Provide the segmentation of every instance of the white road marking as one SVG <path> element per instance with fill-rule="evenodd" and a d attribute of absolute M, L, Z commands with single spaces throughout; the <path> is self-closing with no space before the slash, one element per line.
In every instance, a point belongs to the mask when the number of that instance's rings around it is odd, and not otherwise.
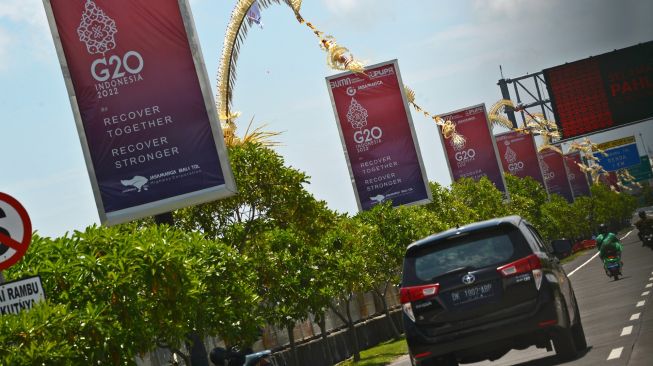
<path fill-rule="evenodd" d="M 636 307 L 641 307 L 645 305 L 645 300 L 641 300 L 643 301 L 639 301 L 636 305 Z"/>
<path fill-rule="evenodd" d="M 628 326 L 623 328 L 620 336 L 624 336 L 629 335 L 632 333 L 633 326 Z"/>
<path fill-rule="evenodd" d="M 653 283 L 650 283 L 646 285 L 645 288 L 652 288 L 653 287 Z"/>
<path fill-rule="evenodd" d="M 612 349 L 607 359 L 608 360 L 610 360 L 620 358 L 621 354 L 623 350 L 623 347 L 618 348 Z"/>
<path fill-rule="evenodd" d="M 630 321 L 637 320 L 640 318 L 641 313 L 636 313 L 632 315 L 631 314 Z"/>
<path fill-rule="evenodd" d="M 648 296 L 650 292 L 651 291 L 646 291 L 642 293 L 641 296 L 644 296 L 642 297 L 647 296 Z"/>
<path fill-rule="evenodd" d="M 592 257 L 575 269 L 568 274 L 568 277 L 571 277 L 572 275 L 583 267 L 595 258 L 601 253 L 599 252 L 596 253 L 596 254 L 592 256 Z M 625 239 L 633 230 L 632 230 L 627 233 L 621 238 L 619 239 L 621 240 Z"/>
<path fill-rule="evenodd" d="M 650 276 L 649 281 L 653 281 L 653 277 L 651 277 Z"/>
<path fill-rule="evenodd" d="M 630 231 L 627 233 L 621 238 L 619 239 L 622 240 L 623 240 L 630 235 L 633 231 L 632 229 L 631 231 Z"/>
<path fill-rule="evenodd" d="M 568 274 L 568 277 L 571 277 L 572 275 L 583 267 L 591 261 L 601 253 L 599 252 L 597 252 L 597 253 L 585 262 L 575 269 Z"/>

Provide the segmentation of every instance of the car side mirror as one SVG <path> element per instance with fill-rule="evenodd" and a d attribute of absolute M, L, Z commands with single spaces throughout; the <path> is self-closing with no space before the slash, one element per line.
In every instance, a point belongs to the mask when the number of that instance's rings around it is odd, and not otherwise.
<path fill-rule="evenodd" d="M 562 259 L 571 255 L 572 251 L 572 244 L 571 240 L 567 239 L 558 239 L 551 241 L 551 245 L 553 249 L 553 253 L 557 258 Z"/>

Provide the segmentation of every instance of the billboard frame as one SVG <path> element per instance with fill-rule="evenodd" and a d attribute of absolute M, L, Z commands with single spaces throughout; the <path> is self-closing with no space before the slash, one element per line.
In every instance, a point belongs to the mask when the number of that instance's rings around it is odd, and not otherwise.
<path fill-rule="evenodd" d="M 506 182 L 504 170 L 500 159 L 495 136 L 493 132 L 492 127 L 488 118 L 485 103 L 481 103 L 476 105 L 466 107 L 440 114 L 441 116 L 452 115 L 463 111 L 482 107 L 488 130 L 492 143 L 497 165 L 501 173 L 501 179 L 505 188 L 505 192 L 501 191 L 504 195 L 505 200 L 510 200 L 510 193 Z M 452 184 L 456 182 L 453 175 L 453 171 L 446 150 L 444 137 L 440 128 L 438 128 L 438 134 L 444 153 Z"/>
<path fill-rule="evenodd" d="M 187 37 L 189 47 L 204 104 L 206 109 L 212 136 L 225 183 L 221 185 L 170 197 L 106 213 L 102 199 L 95 169 L 93 163 L 84 126 L 68 64 L 52 7 L 51 0 L 42 0 L 49 26 L 56 50 L 74 117 L 77 130 L 98 213 L 101 223 L 110 226 L 191 206 L 232 196 L 237 193 L 237 189 L 234 176 L 229 163 L 226 146 L 210 84 L 189 2 L 189 0 L 176 0 Z"/>
<path fill-rule="evenodd" d="M 350 182 L 351 182 L 359 212 L 363 211 L 362 203 L 359 195 L 354 172 L 349 154 L 347 150 L 347 142 L 343 132 L 338 113 L 334 95 L 330 86 L 330 81 L 348 75 L 355 75 L 351 70 L 326 77 L 325 79 L 331 101 L 332 108 L 336 122 L 346 162 L 350 176 Z M 423 183 L 426 189 L 427 198 L 420 200 L 404 204 L 401 206 L 407 206 L 427 204 L 433 202 L 432 194 L 421 152 L 407 98 L 403 89 L 401 91 L 402 100 L 408 123 L 411 136 L 415 150 L 417 159 L 422 175 Z M 371 69 L 389 65 L 393 65 L 396 72 L 397 79 L 400 86 L 403 87 L 404 85 L 400 70 L 398 66 L 398 58 L 386 61 L 364 67 L 367 69 Z"/>

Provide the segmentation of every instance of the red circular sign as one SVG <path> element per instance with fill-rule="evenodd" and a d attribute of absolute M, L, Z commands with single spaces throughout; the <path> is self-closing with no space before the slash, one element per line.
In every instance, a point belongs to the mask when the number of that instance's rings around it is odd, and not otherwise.
<path fill-rule="evenodd" d="M 27 212 L 23 206 L 14 198 L 4 193 L 0 192 L 0 270 L 7 269 L 17 262 L 26 252 L 31 242 L 32 234 L 31 222 Z"/>

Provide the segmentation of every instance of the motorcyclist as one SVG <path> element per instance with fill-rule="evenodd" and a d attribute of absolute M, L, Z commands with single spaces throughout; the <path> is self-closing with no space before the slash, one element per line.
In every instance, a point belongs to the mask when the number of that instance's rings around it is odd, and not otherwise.
<path fill-rule="evenodd" d="M 596 238 L 597 248 L 600 252 L 599 256 L 605 263 L 605 259 L 610 255 L 614 255 L 621 258 L 621 254 L 623 250 L 623 247 L 619 240 L 614 233 L 609 232 L 607 225 L 603 224 L 599 224 L 599 234 Z"/>
<path fill-rule="evenodd" d="M 638 213 L 640 219 L 634 224 L 638 230 L 638 235 L 640 240 L 644 245 L 644 235 L 653 232 L 653 218 L 647 217 L 646 212 L 642 210 Z"/>

